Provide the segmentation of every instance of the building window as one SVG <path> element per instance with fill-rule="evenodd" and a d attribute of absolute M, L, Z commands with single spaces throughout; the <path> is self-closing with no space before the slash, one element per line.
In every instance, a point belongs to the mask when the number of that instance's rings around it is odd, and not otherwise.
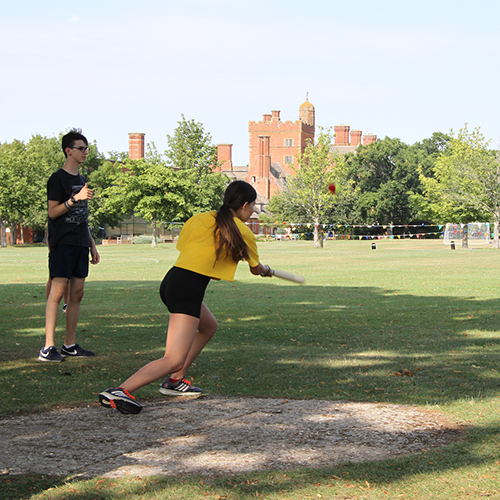
<path fill-rule="evenodd" d="M 255 183 L 256 179 L 256 177 L 254 176 L 252 176 L 251 181 L 253 183 Z"/>
<path fill-rule="evenodd" d="M 292 164 L 293 162 L 293 156 L 285 156 L 285 163 L 288 164 Z"/>
<path fill-rule="evenodd" d="M 285 139 L 285 146 L 288 147 L 293 147 L 293 139 Z"/>

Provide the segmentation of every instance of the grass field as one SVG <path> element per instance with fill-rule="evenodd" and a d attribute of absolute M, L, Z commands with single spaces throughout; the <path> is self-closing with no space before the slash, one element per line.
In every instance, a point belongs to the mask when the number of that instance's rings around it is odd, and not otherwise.
<path fill-rule="evenodd" d="M 330 469 L 264 473 L 213 480 L 192 477 L 78 481 L 65 478 L 0 476 L 0 499 L 191 499 L 206 498 L 229 499 L 257 498 L 276 499 L 377 499 L 381 498 L 450 499 L 500 498 L 500 425 L 498 397 L 500 390 L 500 298 L 496 272 L 499 266 L 500 253 L 485 245 L 452 251 L 439 240 L 381 240 L 374 251 L 368 241 L 326 241 L 324 249 L 314 249 L 311 242 L 272 242 L 258 244 L 263 264 L 306 276 L 308 282 L 303 286 L 251 276 L 244 264 L 239 265 L 235 283 L 211 282 L 205 301 L 219 321 L 219 331 L 188 374 L 207 394 L 368 401 L 435 408 L 469 427 L 464 440 L 449 447 L 415 456 L 374 463 L 348 464 Z M 0 370 L 1 417 L 48 409 L 60 404 L 95 404 L 98 392 L 121 381 L 145 363 L 162 355 L 168 315 L 158 296 L 159 283 L 177 256 L 174 245 L 164 244 L 153 250 L 147 245 L 100 246 L 101 263 L 90 270 L 76 341 L 99 354 L 96 358 L 53 364 L 36 361 L 44 340 L 44 316 L 47 252 L 45 247 L 0 248 L 0 301 L 1 323 Z M 159 397 L 157 383 L 135 392 L 140 402 Z M 60 314 L 57 338 L 63 341 L 64 316 Z M 395 377 L 394 372 L 406 369 L 415 373 L 413 377 Z"/>

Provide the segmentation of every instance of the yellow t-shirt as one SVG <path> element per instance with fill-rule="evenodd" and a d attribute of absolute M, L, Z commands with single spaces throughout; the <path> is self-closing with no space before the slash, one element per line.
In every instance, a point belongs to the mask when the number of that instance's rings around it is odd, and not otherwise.
<path fill-rule="evenodd" d="M 195 215 L 188 220 L 180 233 L 176 247 L 181 252 L 174 266 L 195 272 L 216 279 L 222 279 L 233 282 L 237 264 L 231 257 L 225 258 L 221 256 L 217 262 L 215 262 L 216 251 L 214 233 L 216 225 L 216 211 Z M 246 262 L 253 268 L 258 265 L 259 259 L 255 237 L 252 231 L 238 217 L 233 218 L 249 249 L 249 257 Z"/>

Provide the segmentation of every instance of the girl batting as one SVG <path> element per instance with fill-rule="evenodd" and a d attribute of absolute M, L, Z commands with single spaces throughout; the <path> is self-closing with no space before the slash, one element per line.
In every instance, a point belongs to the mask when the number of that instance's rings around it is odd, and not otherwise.
<path fill-rule="evenodd" d="M 271 268 L 260 263 L 254 234 L 244 223 L 249 220 L 254 210 L 257 193 L 251 185 L 243 181 L 233 181 L 226 189 L 223 204 L 218 211 L 199 214 L 188 220 L 180 233 L 177 245 L 180 254 L 174 266 L 168 271 L 160 287 L 160 296 L 170 312 L 165 353 L 164 357 L 151 362 L 140 369 L 117 388 L 110 388 L 100 394 L 99 399 L 102 406 L 115 408 L 123 413 L 139 413 L 142 407 L 132 394 L 136 390 L 165 376 L 160 391 L 168 395 L 201 394 L 201 389 L 194 387 L 184 378 L 188 369 L 213 336 L 217 328 L 217 321 L 203 301 L 205 290 L 211 279 L 233 281 L 238 262 L 244 260 L 248 262 L 251 274 L 271 277 Z"/>

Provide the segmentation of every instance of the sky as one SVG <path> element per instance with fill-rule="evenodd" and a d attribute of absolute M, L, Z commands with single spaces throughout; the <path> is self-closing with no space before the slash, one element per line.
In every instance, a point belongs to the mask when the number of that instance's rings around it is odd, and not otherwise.
<path fill-rule="evenodd" d="M 500 2 L 496 0 L 418 0 L 359 0 L 352 2 L 333 0 L 105 0 L 88 0 L 84 2 L 18 0 L 2 10 L 0 21 L 0 143 L 18 140 L 28 141 L 34 135 L 53 137 L 74 127 L 80 127 L 91 143 L 95 141 L 100 152 L 128 151 L 128 132 L 143 132 L 161 153 L 167 148 L 167 135 L 172 135 L 182 117 L 201 123 L 214 143 L 233 143 L 233 164 L 248 164 L 248 122 L 261 120 L 263 114 L 279 109 L 283 121 L 298 119 L 299 106 L 308 98 L 316 110 L 316 124 L 325 128 L 343 124 L 380 138 L 393 137 L 411 145 L 431 136 L 434 132 L 457 133 L 462 127 L 478 128 L 493 147 L 500 147 L 500 29 Z"/>

